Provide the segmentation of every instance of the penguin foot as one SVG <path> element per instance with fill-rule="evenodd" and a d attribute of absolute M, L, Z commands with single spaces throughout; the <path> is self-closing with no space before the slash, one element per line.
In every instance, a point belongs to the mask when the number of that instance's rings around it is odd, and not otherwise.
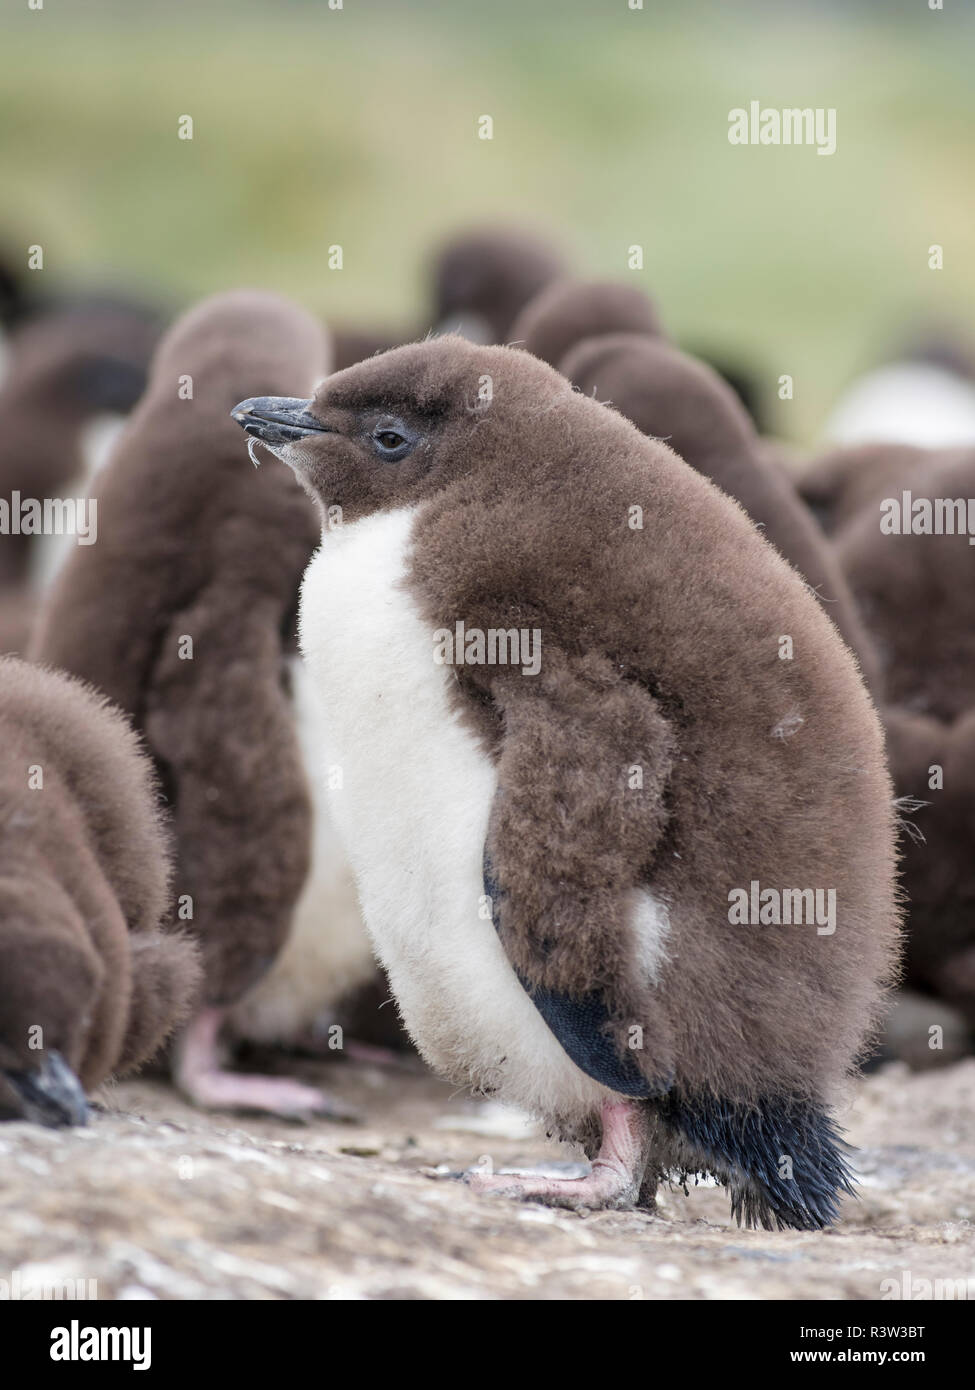
<path fill-rule="evenodd" d="M 180 1092 L 200 1108 L 270 1114 L 283 1119 L 302 1120 L 325 1118 L 354 1123 L 359 1117 L 356 1111 L 324 1091 L 286 1077 L 241 1073 L 225 1069 L 219 1064 L 217 1040 L 226 1011 L 217 1007 L 204 1010 L 189 1024 L 174 1049 L 173 1080 Z"/>
<path fill-rule="evenodd" d="M 271 1114 L 283 1119 L 296 1120 L 315 1118 L 327 1118 L 354 1123 L 359 1117 L 355 1111 L 324 1091 L 287 1078 L 243 1073 L 214 1069 L 198 1073 L 188 1080 L 184 1075 L 177 1079 L 178 1087 L 186 1097 L 201 1108 Z"/>
<path fill-rule="evenodd" d="M 601 1109 L 602 1137 L 599 1151 L 592 1163 L 592 1171 L 588 1176 L 577 1179 L 550 1178 L 531 1174 L 487 1174 L 473 1169 L 465 1174 L 465 1180 L 473 1190 L 573 1210 L 626 1209 L 634 1206 L 640 1193 L 647 1153 L 647 1120 L 644 1108 L 630 1102 L 606 1102 Z"/>
<path fill-rule="evenodd" d="M 426 1069 L 414 1054 L 396 1050 L 375 1044 L 350 1039 L 346 1039 L 343 1049 L 349 1060 L 377 1067 L 423 1074 Z"/>

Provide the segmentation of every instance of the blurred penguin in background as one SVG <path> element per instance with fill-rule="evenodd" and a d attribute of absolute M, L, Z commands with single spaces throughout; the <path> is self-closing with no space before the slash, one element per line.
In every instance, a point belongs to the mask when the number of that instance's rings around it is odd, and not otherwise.
<path fill-rule="evenodd" d="M 933 329 L 914 334 L 894 360 L 864 374 L 847 389 L 827 420 L 824 437 L 840 446 L 873 443 L 905 444 L 936 448 L 975 444 L 975 352 L 951 329 Z"/>
<path fill-rule="evenodd" d="M 181 918 L 200 941 L 205 970 L 204 1002 L 174 1049 L 174 1078 L 184 1093 L 200 1106 L 265 1111 L 288 1116 L 347 1115 L 344 1107 L 321 1090 L 282 1076 L 249 1075 L 227 1068 L 222 1054 L 231 1012 L 271 970 L 291 931 L 306 930 L 318 964 L 291 968 L 304 987 L 287 1020 L 288 990 L 252 1009 L 264 1034 L 296 1026 L 293 1014 L 326 1002 L 315 990 L 349 988 L 358 979 L 372 978 L 372 960 L 329 823 L 314 816 L 325 768 L 307 776 L 302 747 L 320 745 L 294 650 L 299 581 L 320 535 L 315 510 L 285 470 L 252 467 L 229 412 L 244 390 L 269 391 L 297 383 L 307 391 L 329 371 L 329 346 L 321 324 L 297 305 L 275 295 L 240 290 L 206 299 L 183 316 L 166 335 L 154 359 L 149 387 L 96 483 L 102 532 L 97 546 L 75 549 L 43 609 L 32 650 L 36 657 L 86 678 L 117 701 L 144 735 L 159 772 L 176 840 L 174 894 Z"/>
<path fill-rule="evenodd" d="M 85 1091 L 148 1060 L 189 1013 L 202 982 L 197 947 L 185 933 L 164 929 L 170 851 L 157 806 L 152 766 L 120 712 L 82 683 L 9 657 L 0 660 L 0 879 L 0 1118 L 21 1117 L 54 1127 L 85 1122 Z"/>
<path fill-rule="evenodd" d="M 517 315 L 541 289 L 567 272 L 561 255 L 549 242 L 524 229 L 482 227 L 456 233 L 434 255 L 431 265 L 433 327 L 437 333 L 459 333 L 475 343 L 501 344 L 510 341 Z"/>
<path fill-rule="evenodd" d="M 86 504 L 90 481 L 118 425 L 111 423 L 129 411 L 144 389 L 148 362 L 159 331 L 159 321 L 150 311 L 101 301 L 82 302 L 29 315 L 13 329 L 6 345 L 7 362 L 0 388 L 0 504 L 8 509 L 7 523 L 0 537 L 0 651 L 25 651 L 37 599 L 71 548 L 96 540 L 97 513 L 91 513 Z M 55 534 L 41 518 L 45 504 L 57 511 Z"/>

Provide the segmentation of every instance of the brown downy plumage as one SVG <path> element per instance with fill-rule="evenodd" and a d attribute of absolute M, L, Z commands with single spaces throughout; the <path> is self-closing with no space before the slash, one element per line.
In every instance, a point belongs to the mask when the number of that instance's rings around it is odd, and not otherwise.
<path fill-rule="evenodd" d="M 975 654 L 975 551 L 968 533 L 969 499 L 975 496 L 975 450 L 913 451 L 905 469 L 893 459 L 886 470 L 878 449 L 874 468 L 884 485 L 875 487 L 837 535 L 837 552 L 879 653 L 888 705 L 884 710 L 891 770 L 899 797 L 908 798 L 905 816 L 916 824 L 920 837 L 905 844 L 904 885 L 909 904 L 907 978 L 914 987 L 940 995 L 962 1008 L 975 1031 Z M 962 508 L 945 508 L 956 534 L 936 534 L 938 506 L 958 501 Z M 927 529 L 903 533 L 889 528 L 897 525 Z"/>
<path fill-rule="evenodd" d="M 521 347 L 556 368 L 570 350 L 586 339 L 619 333 L 633 333 L 656 338 L 664 336 L 655 303 L 641 288 L 615 281 L 580 281 L 561 279 L 544 288 L 527 304 L 513 325 L 507 340 L 509 345 Z M 761 382 L 748 362 L 724 352 L 717 358 L 705 352 L 694 354 L 698 359 L 708 362 L 731 387 L 753 420 L 764 420 Z"/>
<path fill-rule="evenodd" d="M 159 929 L 167 901 L 167 841 L 158 815 L 151 765 L 121 714 L 81 683 L 10 657 L 0 659 L 0 782 L 3 806 L 0 852 L 0 1116 L 19 1115 L 53 1125 L 84 1122 L 84 1091 L 149 1059 L 191 1009 L 202 976 L 195 945 L 188 937 Z"/>
<path fill-rule="evenodd" d="M 92 417 L 104 411 L 125 412 L 135 403 L 145 385 L 147 365 L 158 334 L 158 323 L 148 314 L 109 305 L 93 304 L 49 311 L 27 321 L 9 338 L 9 364 L 0 388 L 0 497 L 9 502 L 15 490 L 29 498 L 42 499 L 56 496 L 79 478 L 83 470 L 82 429 Z M 11 588 L 26 584 L 35 538 L 29 534 L 0 534 L 0 585 Z"/>
<path fill-rule="evenodd" d="M 487 226 L 459 232 L 435 251 L 427 271 L 430 282 L 430 317 L 420 324 L 395 330 L 346 324 L 330 324 L 335 372 L 386 350 L 427 336 L 430 332 L 461 331 L 476 341 L 503 342 L 508 337 L 514 317 L 539 289 L 563 271 L 563 263 L 555 251 L 537 237 L 525 231 Z"/>
<path fill-rule="evenodd" d="M 614 282 L 559 280 L 548 286 L 525 306 L 512 327 L 510 342 L 556 368 L 569 351 L 584 340 L 619 333 L 645 335 L 656 339 L 662 332 L 656 308 L 649 296 L 639 288 Z"/>
<path fill-rule="evenodd" d="M 879 724 L 850 654 L 802 581 L 731 499 L 620 415 L 572 390 L 559 374 L 523 352 L 445 339 L 399 349 L 330 378 L 311 401 L 247 399 L 234 412 L 240 424 L 289 464 L 322 507 L 342 507 L 344 526 L 327 532 L 302 585 L 301 645 L 331 726 L 327 760 L 344 768 L 334 810 L 357 875 L 366 918 L 409 1029 L 428 1061 L 451 1077 L 536 1110 L 560 1135 L 584 1139 L 603 1161 L 581 1182 L 497 1176 L 480 1184 L 568 1205 L 626 1205 L 669 1172 L 710 1171 L 731 1187 L 734 1212 L 746 1222 L 815 1228 L 832 1220 L 850 1176 L 828 1109 L 876 1021 L 898 946 L 893 807 Z M 753 886 L 765 890 L 835 893 L 833 922 L 746 926 L 737 915 Z M 520 657 L 500 656 L 496 642 L 525 629 Z"/>
<path fill-rule="evenodd" d="M 825 532 L 835 538 L 865 507 L 874 505 L 885 497 L 911 487 L 913 477 L 922 475 L 929 468 L 961 460 L 973 451 L 960 448 L 929 450 L 914 445 L 875 443 L 835 448 L 803 466 L 796 484 L 798 492 L 813 512 Z"/>
<path fill-rule="evenodd" d="M 431 265 L 433 328 L 462 325 L 468 335 L 481 342 L 502 343 L 509 341 L 516 316 L 541 289 L 566 271 L 561 255 L 545 241 L 524 230 L 485 226 L 457 233 L 436 251 Z"/>
<path fill-rule="evenodd" d="M 975 496 L 975 451 L 935 451 L 926 457 L 918 450 L 906 473 L 897 469 L 883 487 L 878 487 L 839 532 L 835 547 L 855 600 L 867 624 L 880 660 L 887 702 L 950 724 L 975 706 L 975 551 L 964 528 L 955 534 L 885 534 L 886 518 L 902 512 L 905 491 L 911 504 L 927 504 L 931 526 L 935 524 L 934 503 L 961 499 L 967 512 L 967 499 Z"/>
<path fill-rule="evenodd" d="M 662 341 L 625 334 L 594 337 L 575 346 L 559 364 L 561 370 L 580 391 L 613 406 L 649 436 L 663 439 L 688 463 L 740 503 L 769 540 L 802 575 L 859 660 L 863 674 L 872 690 L 877 691 L 878 671 L 871 639 L 853 602 L 840 565 L 830 545 L 783 472 L 768 458 L 745 410 L 734 391 L 711 369 Z"/>
<path fill-rule="evenodd" d="M 939 996 L 961 1010 L 975 1039 L 975 707 L 951 724 L 899 707 L 884 710 L 889 761 L 906 824 L 903 854 L 903 880 L 908 903 L 905 973 L 906 983 L 919 992 Z"/>
<path fill-rule="evenodd" d="M 240 437 L 228 414 L 242 390 L 307 389 L 327 371 L 327 347 L 320 324 L 298 307 L 272 294 L 241 291 L 203 301 L 180 320 L 162 342 L 153 364 L 149 386 L 96 485 L 100 531 L 98 545 L 73 553 L 40 617 L 33 655 L 88 679 L 120 705 L 143 734 L 158 768 L 176 839 L 175 895 L 202 947 L 206 973 L 205 1010 L 186 1033 L 177 1055 L 177 1080 L 200 1103 L 277 1108 L 274 1081 L 221 1072 L 215 1061 L 216 1034 L 226 1011 L 268 970 L 282 946 L 310 864 L 311 808 L 288 686 L 286 658 L 293 647 L 297 585 L 318 537 L 314 510 L 284 470 L 257 470 L 241 458 Z M 326 1097 L 281 1081 L 281 1109 L 331 1108 Z"/>

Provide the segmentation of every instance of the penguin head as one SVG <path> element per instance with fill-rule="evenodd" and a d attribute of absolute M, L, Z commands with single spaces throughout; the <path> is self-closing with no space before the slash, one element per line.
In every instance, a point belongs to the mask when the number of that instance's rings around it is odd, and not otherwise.
<path fill-rule="evenodd" d="M 562 358 L 577 344 L 584 340 L 608 334 L 627 333 L 658 337 L 662 331 L 653 301 L 639 288 L 614 282 L 580 282 L 558 280 L 546 287 L 527 304 L 512 326 L 510 341 L 553 366 L 558 366 Z"/>
<path fill-rule="evenodd" d="M 577 344 L 560 363 L 560 369 L 583 394 L 613 405 L 645 434 L 665 440 L 687 463 L 703 472 L 710 473 L 709 462 L 717 456 L 730 457 L 750 451 L 757 442 L 749 417 L 733 390 L 712 369 L 662 340 L 631 334 L 611 334 Z"/>
<path fill-rule="evenodd" d="M 45 414 L 78 423 L 101 412 L 125 413 L 133 407 L 145 387 L 149 361 L 158 332 L 158 322 L 147 312 L 97 302 L 48 311 L 25 323 L 11 338 L 10 384 L 13 393 L 26 409 L 41 410 Z"/>
<path fill-rule="evenodd" d="M 230 413 L 251 439 L 259 441 L 292 468 L 307 491 L 325 507 L 341 506 L 345 520 L 420 502 L 448 484 L 519 448 L 538 456 L 531 442 L 536 436 L 568 442 L 562 420 L 549 407 L 574 396 L 568 383 L 557 372 L 516 349 L 477 346 L 457 336 L 448 336 L 398 348 L 362 362 L 325 380 L 312 398 L 258 397 L 243 401 Z"/>
<path fill-rule="evenodd" d="M 245 392 L 309 391 L 332 367 L 332 346 L 330 336 L 319 319 L 282 295 L 264 290 L 239 289 L 219 292 L 197 302 L 171 325 L 159 344 L 153 360 L 147 401 L 163 420 L 172 420 L 173 382 L 190 381 L 196 404 L 196 431 L 205 411 L 207 419 L 219 420 L 220 435 L 234 437 L 226 415 Z"/>
<path fill-rule="evenodd" d="M 510 337 L 510 328 L 517 314 L 548 282 L 565 273 L 561 257 L 549 245 L 530 233 L 513 229 L 487 227 L 458 233 L 438 251 L 432 266 L 434 320 L 440 330 L 463 324 L 465 335 L 485 343 L 501 343 Z"/>

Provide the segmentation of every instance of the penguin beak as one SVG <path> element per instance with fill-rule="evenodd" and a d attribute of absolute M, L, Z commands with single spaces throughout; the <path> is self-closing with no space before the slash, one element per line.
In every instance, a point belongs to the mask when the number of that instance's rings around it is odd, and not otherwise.
<path fill-rule="evenodd" d="M 86 1123 L 88 1112 L 87 1102 L 79 1080 L 58 1052 L 48 1052 L 39 1067 L 28 1071 L 4 1070 L 3 1075 L 20 1100 L 23 1117 L 32 1122 L 55 1128 Z"/>
<path fill-rule="evenodd" d="M 309 413 L 310 400 L 280 397 L 256 397 L 241 401 L 231 412 L 231 416 L 244 430 L 247 435 L 261 441 L 270 448 L 280 447 L 317 433 L 335 433 L 333 429 Z"/>

